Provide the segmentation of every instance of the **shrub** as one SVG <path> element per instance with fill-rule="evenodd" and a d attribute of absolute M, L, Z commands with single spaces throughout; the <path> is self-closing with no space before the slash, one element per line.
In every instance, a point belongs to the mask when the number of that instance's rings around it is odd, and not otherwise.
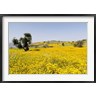
<path fill-rule="evenodd" d="M 78 41 L 74 43 L 74 47 L 83 47 L 83 41 Z"/>
<path fill-rule="evenodd" d="M 64 42 L 63 44 L 62 42 L 62 46 L 65 46 Z"/>

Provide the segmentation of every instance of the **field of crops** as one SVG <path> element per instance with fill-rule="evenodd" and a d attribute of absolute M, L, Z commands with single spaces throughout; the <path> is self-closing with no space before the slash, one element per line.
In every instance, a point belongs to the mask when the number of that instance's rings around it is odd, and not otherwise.
<path fill-rule="evenodd" d="M 86 47 L 78 48 L 80 47 L 67 46 L 61 47 L 63 46 L 55 46 L 51 48 L 30 48 L 30 50 L 29 51 L 25 51 L 22 49 L 12 48 L 14 49 L 9 49 L 9 73 L 12 74 L 86 74 L 87 72 L 87 49 Z"/>

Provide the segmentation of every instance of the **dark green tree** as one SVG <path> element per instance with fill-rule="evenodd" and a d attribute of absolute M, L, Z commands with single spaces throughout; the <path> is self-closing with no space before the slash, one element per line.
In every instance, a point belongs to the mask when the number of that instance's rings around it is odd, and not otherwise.
<path fill-rule="evenodd" d="M 29 43 L 30 45 L 32 41 L 32 37 L 30 33 L 25 33 L 23 38 L 22 36 L 19 40 L 15 38 L 12 40 L 14 45 L 18 48 L 21 49 L 22 48 L 26 51 L 30 50 L 29 49 Z"/>
<path fill-rule="evenodd" d="M 18 41 L 18 43 L 17 47 L 20 49 L 22 49 L 23 48 L 20 41 L 19 43 Z"/>
<path fill-rule="evenodd" d="M 24 36 L 24 38 L 26 38 L 28 43 L 31 44 L 32 37 L 30 33 L 25 33 Z"/>
<path fill-rule="evenodd" d="M 15 46 L 18 44 L 18 39 L 14 38 L 13 39 L 12 41 Z"/>

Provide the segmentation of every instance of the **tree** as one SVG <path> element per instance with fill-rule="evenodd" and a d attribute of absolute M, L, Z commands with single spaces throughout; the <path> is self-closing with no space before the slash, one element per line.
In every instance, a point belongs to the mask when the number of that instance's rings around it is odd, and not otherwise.
<path fill-rule="evenodd" d="M 14 45 L 18 48 L 21 49 L 22 48 L 26 51 L 30 50 L 29 49 L 29 44 L 31 44 L 32 38 L 31 34 L 29 33 L 25 33 L 23 38 L 22 36 L 19 40 L 15 38 L 12 39 L 14 40 L 12 40 Z"/>
<path fill-rule="evenodd" d="M 27 43 L 28 41 L 30 45 L 31 43 L 32 37 L 30 33 L 25 33 L 24 35 L 27 40 Z"/>
<path fill-rule="evenodd" d="M 63 46 L 66 44 L 62 43 L 62 47 Z"/>
<path fill-rule="evenodd" d="M 83 47 L 83 41 L 78 41 L 74 43 L 74 47 Z"/>
<path fill-rule="evenodd" d="M 18 43 L 17 47 L 20 49 L 22 49 L 23 48 L 20 41 L 19 43 L 18 41 Z"/>
<path fill-rule="evenodd" d="M 14 38 L 13 39 L 12 41 L 14 45 L 17 45 L 18 43 L 18 39 Z"/>

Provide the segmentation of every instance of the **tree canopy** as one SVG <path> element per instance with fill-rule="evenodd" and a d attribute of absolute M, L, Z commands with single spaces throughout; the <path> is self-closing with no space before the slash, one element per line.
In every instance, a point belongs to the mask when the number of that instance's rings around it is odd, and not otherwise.
<path fill-rule="evenodd" d="M 24 37 L 20 37 L 20 39 L 13 38 L 13 40 L 12 41 L 15 46 L 20 49 L 22 48 L 26 51 L 29 50 L 29 43 L 30 45 L 32 41 L 32 37 L 30 33 L 24 33 Z"/>

